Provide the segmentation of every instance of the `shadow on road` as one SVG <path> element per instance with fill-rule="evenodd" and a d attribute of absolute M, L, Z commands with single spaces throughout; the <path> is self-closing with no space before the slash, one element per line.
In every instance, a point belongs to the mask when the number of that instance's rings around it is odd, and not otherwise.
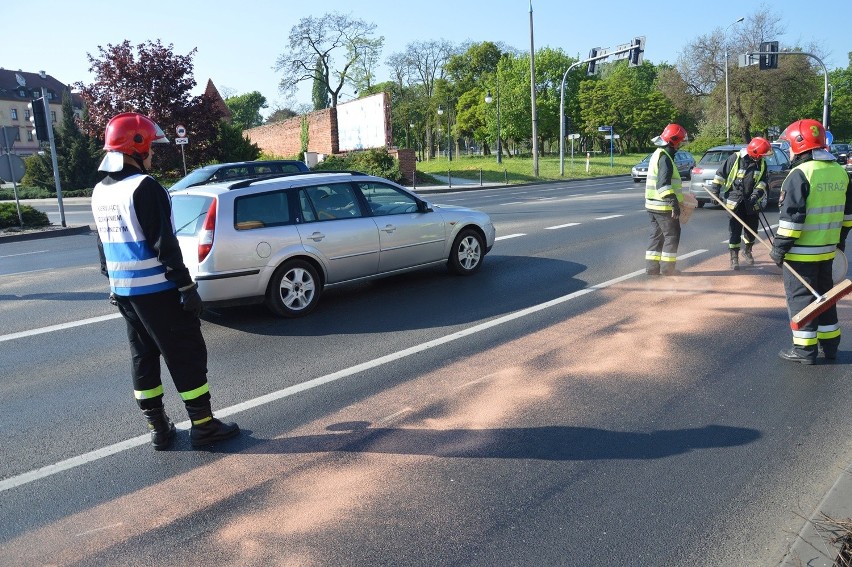
<path fill-rule="evenodd" d="M 555 426 L 520 428 L 433 430 L 410 428 L 369 428 L 369 422 L 347 422 L 329 426 L 327 434 L 276 439 L 240 451 L 244 453 L 275 454 L 333 452 L 380 453 L 462 458 L 534 459 L 556 461 L 568 460 L 579 461 L 607 459 L 657 459 L 698 449 L 743 445 L 761 438 L 760 432 L 754 429 L 715 425 L 677 430 L 662 430 L 649 433 L 624 432 L 585 427 Z"/>

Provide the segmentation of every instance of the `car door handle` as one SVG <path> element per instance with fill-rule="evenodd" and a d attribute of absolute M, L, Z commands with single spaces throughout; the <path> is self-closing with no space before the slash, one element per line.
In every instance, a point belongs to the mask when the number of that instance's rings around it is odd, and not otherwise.
<path fill-rule="evenodd" d="M 389 234 L 395 231 L 396 227 L 391 224 L 389 224 L 384 227 L 385 228 L 379 229 Z"/>
<path fill-rule="evenodd" d="M 317 231 L 311 234 L 310 239 L 316 242 L 318 242 L 325 238 L 325 235 L 322 233 Z"/>

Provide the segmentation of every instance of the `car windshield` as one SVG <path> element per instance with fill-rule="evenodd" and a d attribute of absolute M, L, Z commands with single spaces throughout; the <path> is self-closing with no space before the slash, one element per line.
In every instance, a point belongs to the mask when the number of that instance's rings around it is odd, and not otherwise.
<path fill-rule="evenodd" d="M 731 150 L 713 150 L 711 151 L 707 151 L 701 159 L 699 165 L 705 166 L 720 165 L 734 152 Z"/>
<path fill-rule="evenodd" d="M 192 236 L 196 235 L 202 227 L 208 210 L 213 199 L 212 197 L 197 195 L 176 195 L 171 198 L 173 216 L 174 220 L 175 234 L 179 236 Z"/>
<path fill-rule="evenodd" d="M 175 191 L 186 188 L 191 186 L 205 183 L 211 176 L 211 171 L 208 169 L 198 169 L 193 171 L 170 187 L 168 191 Z"/>
<path fill-rule="evenodd" d="M 844 153 L 849 151 L 849 145 L 847 144 L 835 144 L 831 146 L 831 151 L 834 152 L 840 153 Z"/>

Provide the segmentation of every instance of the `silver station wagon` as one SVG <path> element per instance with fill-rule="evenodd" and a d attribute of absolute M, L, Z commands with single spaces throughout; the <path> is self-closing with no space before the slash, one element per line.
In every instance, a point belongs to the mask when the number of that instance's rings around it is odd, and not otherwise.
<path fill-rule="evenodd" d="M 203 300 L 212 306 L 263 303 L 281 317 L 299 317 L 313 311 L 325 287 L 374 278 L 445 263 L 454 274 L 471 275 L 478 270 L 495 241 L 495 229 L 489 215 L 476 210 L 433 204 L 389 180 L 353 172 L 317 172 L 193 187 L 171 193 L 176 232 L 184 258 Z"/>

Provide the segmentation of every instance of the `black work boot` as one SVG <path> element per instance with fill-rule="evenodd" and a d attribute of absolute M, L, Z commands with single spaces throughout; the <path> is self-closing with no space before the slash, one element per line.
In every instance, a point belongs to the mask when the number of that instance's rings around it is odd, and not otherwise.
<path fill-rule="evenodd" d="M 730 261 L 731 269 L 735 271 L 739 270 L 739 263 L 738 261 L 739 249 L 730 249 Z"/>
<path fill-rule="evenodd" d="M 152 445 L 155 450 L 163 450 L 168 449 L 171 445 L 175 436 L 176 431 L 173 423 L 167 416 L 163 407 L 142 410 L 146 418 L 150 432 Z"/>
<path fill-rule="evenodd" d="M 752 252 L 753 243 L 746 243 L 743 252 L 744 261 L 749 265 L 754 265 L 754 260 Z"/>
<path fill-rule="evenodd" d="M 209 402 L 191 406 L 188 402 L 186 406 L 192 425 L 190 431 L 190 438 L 193 448 L 198 448 L 207 446 L 217 442 L 233 438 L 238 435 L 240 431 L 236 423 L 224 423 L 213 416 L 211 407 Z"/>
<path fill-rule="evenodd" d="M 806 365 L 813 365 L 816 361 L 815 352 L 813 356 L 803 355 L 797 351 L 795 347 L 794 347 L 787 351 L 779 351 L 779 357 L 785 360 Z"/>

